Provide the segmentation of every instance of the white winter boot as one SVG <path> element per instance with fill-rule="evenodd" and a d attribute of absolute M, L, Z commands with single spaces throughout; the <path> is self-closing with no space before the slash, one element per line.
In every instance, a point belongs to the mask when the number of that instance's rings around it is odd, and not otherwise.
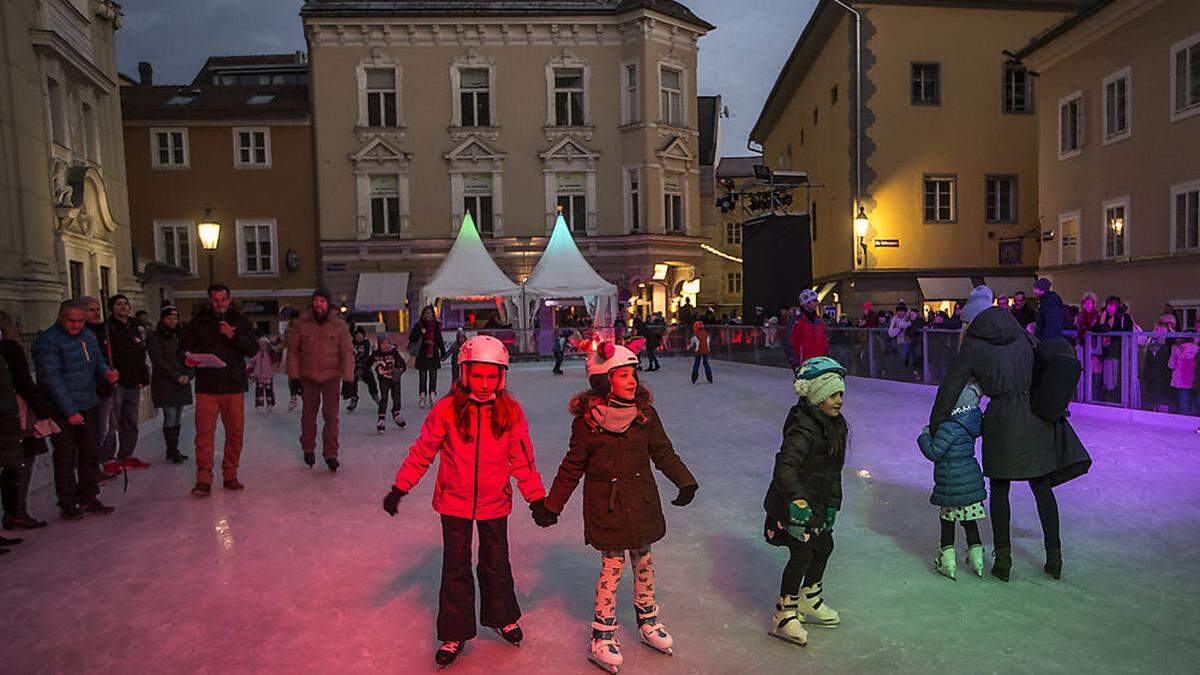
<path fill-rule="evenodd" d="M 798 611 L 799 596 L 781 596 L 776 606 L 776 610 L 772 616 L 771 628 L 769 632 L 771 635 L 787 642 L 801 646 L 806 646 L 808 638 L 807 632 L 803 626 Z"/>
<path fill-rule="evenodd" d="M 937 572 L 953 580 L 956 580 L 956 552 L 954 547 L 950 546 L 941 549 L 938 557 L 935 561 L 935 568 Z"/>
<path fill-rule="evenodd" d="M 673 656 L 673 638 L 658 619 L 659 609 L 657 605 L 652 605 L 646 609 L 635 605 L 639 633 L 642 641 L 655 650 Z"/>
<path fill-rule="evenodd" d="M 592 635 L 588 657 L 591 662 L 610 673 L 617 673 L 619 668 L 624 663 L 619 642 L 615 635 L 617 626 L 615 617 L 605 618 L 595 617 L 592 626 Z"/>
<path fill-rule="evenodd" d="M 802 618 L 804 624 L 828 627 L 837 627 L 840 623 L 839 613 L 822 600 L 822 582 L 817 582 L 816 584 L 802 588 L 799 600 L 798 613 Z"/>

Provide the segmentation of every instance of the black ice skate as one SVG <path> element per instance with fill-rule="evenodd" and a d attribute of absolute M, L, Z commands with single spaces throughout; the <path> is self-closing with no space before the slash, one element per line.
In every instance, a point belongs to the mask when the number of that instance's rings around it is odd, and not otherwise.
<path fill-rule="evenodd" d="M 393 421 L 397 426 L 398 428 L 403 429 L 406 427 L 406 422 L 398 411 L 397 413 L 393 413 Z"/>
<path fill-rule="evenodd" d="M 347 406 L 346 411 L 349 413 L 353 413 L 358 405 L 358 398 L 353 396 Z"/>
<path fill-rule="evenodd" d="M 385 420 L 383 416 L 379 416 L 376 423 L 377 432 L 381 435 L 385 433 L 386 427 Z"/>
<path fill-rule="evenodd" d="M 513 623 L 501 628 L 492 628 L 496 633 L 507 642 L 518 647 L 523 639 L 523 632 L 517 623 Z"/>
<path fill-rule="evenodd" d="M 435 662 L 440 668 L 444 668 L 454 662 L 465 645 L 465 641 L 448 641 L 441 644 L 435 653 Z"/>

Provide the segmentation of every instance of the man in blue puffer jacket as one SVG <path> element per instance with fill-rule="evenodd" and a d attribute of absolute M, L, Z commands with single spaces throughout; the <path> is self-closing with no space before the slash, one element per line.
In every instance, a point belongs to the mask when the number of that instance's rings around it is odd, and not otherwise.
<path fill-rule="evenodd" d="M 927 426 L 918 439 L 919 448 L 926 458 L 934 462 L 935 487 L 930 502 L 940 508 L 941 536 L 941 551 L 934 564 L 938 572 L 954 580 L 956 567 L 954 522 L 960 522 L 965 532 L 969 548 L 969 558 L 973 569 L 978 576 L 983 575 L 983 550 L 977 521 L 986 517 L 983 502 L 986 496 L 984 477 L 974 453 L 975 441 L 981 434 L 983 416 L 979 404 L 982 393 L 977 383 L 971 380 L 963 389 L 949 419 L 938 427 L 936 435 L 931 435 Z"/>
<path fill-rule="evenodd" d="M 46 392 L 56 409 L 54 419 L 62 431 L 52 436 L 56 495 L 62 516 L 66 520 L 80 520 L 84 512 L 109 513 L 114 509 L 99 501 L 98 458 L 101 405 L 97 393 L 97 382 L 116 383 L 119 372 L 108 367 L 93 334 L 84 330 L 86 307 L 77 301 L 66 301 L 61 305 L 58 322 L 40 333 L 32 349 L 38 384 Z"/>

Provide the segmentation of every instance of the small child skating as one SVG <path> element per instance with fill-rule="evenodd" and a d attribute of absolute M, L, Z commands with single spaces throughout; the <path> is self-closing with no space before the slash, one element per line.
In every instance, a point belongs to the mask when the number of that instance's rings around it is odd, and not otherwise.
<path fill-rule="evenodd" d="M 506 520 L 512 509 L 510 477 L 515 477 L 524 500 L 540 507 L 546 494 L 534 460 L 534 451 L 523 409 L 505 388 L 509 356 L 502 342 L 491 336 L 477 336 L 464 343 L 460 351 L 461 376 L 448 395 L 434 403 L 424 422 L 419 438 L 412 444 L 388 495 L 383 500 L 384 511 L 395 516 L 400 500 L 413 489 L 438 455 L 442 455 L 434 490 L 433 509 L 441 515 L 443 550 L 437 636 L 441 644 L 434 655 L 437 665 L 445 667 L 455 660 L 467 641 L 476 636 L 475 603 L 476 578 L 472 573 L 472 530 L 479 531 L 479 561 L 477 569 L 481 594 L 480 618 L 483 625 L 493 628 L 505 641 L 517 646 L 523 637 L 509 554 Z"/>
<path fill-rule="evenodd" d="M 953 580 L 956 573 L 955 522 L 960 523 L 966 535 L 969 561 L 976 576 L 983 576 L 984 553 L 977 521 L 985 518 L 984 500 L 986 496 L 983 473 L 975 457 L 975 442 L 981 433 L 983 417 L 979 404 L 982 393 L 973 378 L 963 389 L 949 419 L 938 427 L 936 435 L 931 435 L 927 426 L 917 440 L 922 455 L 934 463 L 935 486 L 929 501 L 940 508 L 941 533 L 939 554 L 935 561 L 935 570 Z"/>
<path fill-rule="evenodd" d="M 667 654 L 673 654 L 673 638 L 662 625 L 656 603 L 651 545 L 666 536 L 666 525 L 651 468 L 651 462 L 680 490 L 672 504 L 682 507 L 692 502 L 699 484 L 675 451 L 652 404 L 652 393 L 637 380 L 637 355 L 624 347 L 603 342 L 588 358 L 586 370 L 591 388 L 573 398 L 569 407 L 574 416 L 570 446 L 544 504 L 533 504 L 534 518 L 542 528 L 554 524 L 582 477 L 584 481 L 583 509 L 585 542 L 602 552 L 602 564 L 597 586 L 588 660 L 614 674 L 624 661 L 617 638 L 616 593 L 628 557 L 634 572 L 634 600 L 639 636 L 648 646 Z"/>
<path fill-rule="evenodd" d="M 372 356 L 370 369 L 378 386 L 378 406 L 377 431 L 382 435 L 386 430 L 385 416 L 390 396 L 392 404 L 391 415 L 394 423 L 401 429 L 405 428 L 406 422 L 401 415 L 401 376 L 406 372 L 407 364 L 399 350 L 387 337 L 379 337 L 377 349 Z"/>
<path fill-rule="evenodd" d="M 248 373 L 255 384 L 255 407 L 258 412 L 266 411 L 270 412 L 275 407 L 275 396 L 273 382 L 275 371 L 275 361 L 270 341 L 266 336 L 258 339 L 258 351 L 252 358 L 247 367 Z"/>
<path fill-rule="evenodd" d="M 693 325 L 693 334 L 687 349 L 694 354 L 691 382 L 697 384 L 700 366 L 703 364 L 706 378 L 709 383 L 713 383 L 713 375 L 709 360 L 711 345 L 711 339 L 703 323 L 697 320 Z"/>
<path fill-rule="evenodd" d="M 772 480 L 764 502 L 766 513 L 764 535 L 768 544 L 788 548 L 790 557 L 783 571 L 778 601 L 771 619 L 770 635 L 803 647 L 809 638 L 804 624 L 828 627 L 840 626 L 840 614 L 822 600 L 823 576 L 834 545 L 832 530 L 842 503 L 841 473 L 844 464 L 849 428 L 841 413 L 846 370 L 830 357 L 815 357 L 802 362 L 793 388 L 801 400 L 790 410 L 784 426 L 782 446 L 776 456 Z"/>

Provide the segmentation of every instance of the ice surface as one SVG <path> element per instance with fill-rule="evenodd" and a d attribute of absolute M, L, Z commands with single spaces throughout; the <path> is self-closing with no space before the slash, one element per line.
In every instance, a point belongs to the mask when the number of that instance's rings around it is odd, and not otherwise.
<path fill-rule="evenodd" d="M 932 471 L 913 442 L 927 417 L 933 390 L 913 385 L 852 379 L 845 404 L 853 435 L 845 475 L 845 504 L 826 581 L 826 600 L 842 613 L 842 628 L 812 630 L 809 648 L 794 648 L 765 634 L 786 553 L 761 541 L 762 503 L 786 410 L 793 401 L 787 370 L 714 361 L 716 385 L 688 385 L 689 361 L 665 360 L 662 372 L 645 374 L 672 440 L 702 485 L 695 502 L 684 510 L 666 504 L 670 533 L 654 548 L 662 619 L 676 638 L 676 657 L 662 656 L 637 642 L 628 574 L 618 597 L 627 673 L 960 672 L 1192 672 L 1199 656 L 1200 441 L 1192 421 L 1093 409 L 1077 412 L 1072 420 L 1096 461 L 1092 474 L 1060 488 L 1065 574 L 1057 583 L 1041 572 L 1040 532 L 1030 492 L 1020 485 L 1013 488 L 1015 558 L 1012 582 L 974 578 L 962 562 L 957 583 L 932 572 L 938 532 L 937 512 L 928 502 Z M 342 418 L 342 471 L 304 468 L 297 449 L 298 413 L 247 414 L 247 440 L 241 477 L 248 490 L 192 499 L 193 466 L 162 464 L 160 434 L 147 429 L 138 454 L 155 462 L 151 469 L 133 472 L 127 494 L 111 481 L 102 494 L 118 511 L 71 524 L 57 520 L 50 488 L 33 494 L 31 509 L 52 526 L 24 534 L 27 541 L 0 560 L 0 671 L 15 673 L 79 670 L 101 673 L 223 672 L 431 672 L 441 547 L 437 517 L 430 508 L 432 474 L 403 503 L 396 519 L 383 514 L 379 505 L 424 412 L 415 407 L 415 379 L 405 379 L 408 429 L 377 436 L 370 406 Z M 519 504 L 509 532 L 526 640 L 519 650 L 482 631 L 452 668 L 456 672 L 594 673 L 585 659 L 598 554 L 583 544 L 578 493 L 555 528 L 540 531 Z M 569 366 L 567 377 L 551 377 L 548 364 L 515 365 L 510 384 L 529 413 L 543 479 L 551 482 L 568 438 L 567 398 L 584 385 L 581 365 Z M 191 415 L 185 421 L 184 451 L 191 456 Z M 661 479 L 665 501 L 675 490 Z"/>

